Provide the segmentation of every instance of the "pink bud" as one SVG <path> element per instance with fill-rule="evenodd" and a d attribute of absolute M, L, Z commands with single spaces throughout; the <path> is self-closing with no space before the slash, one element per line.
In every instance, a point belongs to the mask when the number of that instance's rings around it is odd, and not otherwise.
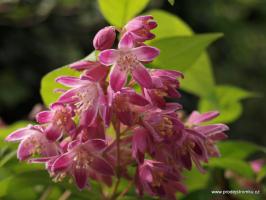
<path fill-rule="evenodd" d="M 111 26 L 109 26 L 104 28 L 99 31 L 98 32 L 95 36 L 93 41 L 93 45 L 96 50 L 103 50 L 111 48 L 115 40 L 116 35 L 115 31 L 115 27 Z"/>

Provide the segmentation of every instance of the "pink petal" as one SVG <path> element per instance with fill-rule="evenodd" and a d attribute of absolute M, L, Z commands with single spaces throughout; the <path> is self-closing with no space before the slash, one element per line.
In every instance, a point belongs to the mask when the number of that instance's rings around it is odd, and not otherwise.
<path fill-rule="evenodd" d="M 66 153 L 62 155 L 56 159 L 53 163 L 51 167 L 51 170 L 54 172 L 64 171 L 71 167 L 73 160 L 73 158 L 74 154 L 70 153 Z"/>
<path fill-rule="evenodd" d="M 153 181 L 153 178 L 150 168 L 146 166 L 142 166 L 144 167 L 141 167 L 139 171 L 139 175 L 141 178 L 141 179 L 150 183 L 154 182 Z"/>
<path fill-rule="evenodd" d="M 90 140 L 89 140 L 83 144 L 85 148 L 89 151 L 99 151 L 103 150 L 106 146 L 106 142 L 104 140 L 100 139 L 92 139 Z"/>
<path fill-rule="evenodd" d="M 111 165 L 103 159 L 98 157 L 94 157 L 94 158 L 90 166 L 95 170 L 100 173 L 104 175 L 105 175 L 109 176 L 114 175 L 114 171 Z"/>
<path fill-rule="evenodd" d="M 55 141 L 59 139 L 62 134 L 62 132 L 61 128 L 56 125 L 52 123 L 45 129 L 45 131 L 47 139 L 51 141 Z"/>
<path fill-rule="evenodd" d="M 93 125 L 96 119 L 98 112 L 98 104 L 96 103 L 97 104 L 89 107 L 91 108 L 89 108 L 85 111 L 83 111 L 80 117 L 80 125 L 83 127 L 85 127 Z"/>
<path fill-rule="evenodd" d="M 101 52 L 98 56 L 99 57 L 99 61 L 104 65 L 109 66 L 115 63 L 119 56 L 119 51 L 114 49 L 107 49 L 109 50 L 105 50 Z"/>
<path fill-rule="evenodd" d="M 96 82 L 104 79 L 107 75 L 109 68 L 105 66 L 101 65 L 99 65 L 99 66 L 91 68 L 92 69 L 88 69 L 85 73 L 85 76 L 89 78 L 89 80 L 94 81 Z"/>
<path fill-rule="evenodd" d="M 88 179 L 87 173 L 87 169 L 83 166 L 76 166 L 74 169 L 74 175 L 76 183 L 79 189 L 84 189 L 86 187 Z"/>
<path fill-rule="evenodd" d="M 70 64 L 70 68 L 72 68 L 79 71 L 83 70 L 88 69 L 95 66 L 96 64 L 97 66 L 97 62 L 91 61 L 79 60 L 81 61 L 78 61 L 74 63 Z"/>
<path fill-rule="evenodd" d="M 31 156 L 33 151 L 35 147 L 29 140 L 25 139 L 24 141 L 23 139 L 19 145 L 17 152 L 17 158 L 20 160 L 24 160 L 30 157 Z"/>
<path fill-rule="evenodd" d="M 130 49 L 134 47 L 134 39 L 133 35 L 129 32 L 128 32 L 124 34 L 121 39 L 118 45 L 118 48 L 121 49 Z"/>
<path fill-rule="evenodd" d="M 22 128 L 15 131 L 9 135 L 4 139 L 7 141 L 19 141 L 23 139 L 27 136 L 35 133 L 38 132 L 38 131 L 30 129 L 27 126 L 26 128 Z"/>
<path fill-rule="evenodd" d="M 53 112 L 49 111 L 43 111 L 39 113 L 36 115 L 36 121 L 39 123 L 47 123 L 52 121 L 54 114 Z"/>
<path fill-rule="evenodd" d="M 75 89 L 71 89 L 62 94 L 59 98 L 57 102 L 62 103 L 72 103 L 78 100 L 78 98 L 76 94 L 78 93 L 80 88 L 73 88 Z"/>
<path fill-rule="evenodd" d="M 209 125 L 205 126 L 195 127 L 194 130 L 196 130 L 198 132 L 202 133 L 206 135 L 214 135 L 221 132 L 228 131 L 229 129 L 229 127 L 223 124 L 212 124 L 214 125 Z"/>
<path fill-rule="evenodd" d="M 142 96 L 134 92 L 130 92 L 132 93 L 129 93 L 130 101 L 131 103 L 137 105 L 141 106 L 145 106 L 145 105 L 149 104 L 149 101 Z"/>
<path fill-rule="evenodd" d="M 139 61 L 148 62 L 152 61 L 153 60 L 158 56 L 160 52 L 159 49 L 155 48 L 156 47 L 146 46 L 142 46 L 132 49 L 132 53 L 136 55 L 136 56 Z"/>
<path fill-rule="evenodd" d="M 53 157 L 52 158 L 50 157 L 43 157 L 39 158 L 33 158 L 27 161 L 30 163 L 45 163 L 51 160 Z"/>
<path fill-rule="evenodd" d="M 118 91 L 126 84 L 127 78 L 127 73 L 125 71 L 121 71 L 120 68 L 121 67 L 117 64 L 113 66 L 110 74 L 110 83 L 111 87 L 114 91 Z"/>
<path fill-rule="evenodd" d="M 193 111 L 188 120 L 188 123 L 194 124 L 198 124 L 204 122 L 209 121 L 218 116 L 219 114 L 219 112 L 215 111 L 208 112 L 201 114 L 199 112 L 195 111 Z"/>
<path fill-rule="evenodd" d="M 140 62 L 132 72 L 132 75 L 135 81 L 136 81 L 143 87 L 148 88 L 152 88 L 153 84 L 152 86 L 152 80 L 150 75 L 146 68 L 145 68 Z"/>
<path fill-rule="evenodd" d="M 81 78 L 75 77 L 65 76 L 61 76 L 57 78 L 56 81 L 57 82 L 68 87 L 75 87 L 80 86 L 86 84 L 87 81 L 83 80 L 79 79 Z"/>
<path fill-rule="evenodd" d="M 119 111 L 121 112 L 116 112 L 118 119 L 124 124 L 129 126 L 133 125 L 134 121 L 133 114 L 131 112 L 127 111 Z"/>

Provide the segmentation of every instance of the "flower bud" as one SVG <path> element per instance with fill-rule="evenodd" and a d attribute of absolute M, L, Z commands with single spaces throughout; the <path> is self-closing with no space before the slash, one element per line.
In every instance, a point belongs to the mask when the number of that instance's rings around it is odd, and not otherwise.
<path fill-rule="evenodd" d="M 111 26 L 109 26 L 104 28 L 99 31 L 98 32 L 95 36 L 93 41 L 93 45 L 96 50 L 103 50 L 111 48 L 115 40 L 116 35 L 115 31 L 115 27 Z"/>

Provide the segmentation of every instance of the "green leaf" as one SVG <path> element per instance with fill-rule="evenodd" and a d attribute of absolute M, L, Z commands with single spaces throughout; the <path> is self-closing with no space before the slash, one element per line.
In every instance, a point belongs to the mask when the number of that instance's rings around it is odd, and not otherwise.
<path fill-rule="evenodd" d="M 181 89 L 185 90 L 187 92 L 191 93 L 200 97 L 204 97 L 208 99 L 212 99 L 215 95 L 215 84 L 211 63 L 207 53 L 203 53 L 197 60 L 188 70 L 184 71 L 185 77 L 185 78 L 181 80 Z"/>
<path fill-rule="evenodd" d="M 146 7 L 149 2 L 149 0 L 98 0 L 99 5 L 100 9 L 101 12 L 107 21 L 111 24 L 121 28 L 124 25 L 132 18 L 139 13 Z"/>
<path fill-rule="evenodd" d="M 266 176 L 266 166 L 263 166 L 257 175 L 256 181 L 259 182 L 261 182 Z"/>
<path fill-rule="evenodd" d="M 175 2 L 175 0 L 168 0 L 169 3 L 173 6 Z"/>
<path fill-rule="evenodd" d="M 60 93 L 56 92 L 55 93 L 55 89 L 68 89 L 68 88 L 60 84 L 55 82 L 55 79 L 60 76 L 79 76 L 80 74 L 80 73 L 74 70 L 70 69 L 68 65 L 54 70 L 50 72 L 43 77 L 41 81 L 41 94 L 43 101 L 46 106 L 48 106 L 52 103 L 56 101 L 60 95 Z"/>
<path fill-rule="evenodd" d="M 0 181 L 0 197 L 2 197 L 6 195 L 7 193 L 9 183 L 11 182 L 13 177 L 11 176 L 9 177 L 8 177 Z"/>
<path fill-rule="evenodd" d="M 15 157 L 17 151 L 15 150 L 13 151 L 12 151 L 7 154 L 1 158 L 0 163 L 0 167 L 2 167 L 10 160 Z"/>
<path fill-rule="evenodd" d="M 237 141 L 232 140 L 230 141 L 220 142 L 218 145 L 221 155 L 226 158 L 238 159 L 242 160 L 245 159 L 252 154 L 256 153 L 257 152 L 262 152 L 266 153 L 266 148 L 246 141 Z"/>
<path fill-rule="evenodd" d="M 217 110 L 220 112 L 220 116 L 213 120 L 213 122 L 232 122 L 238 118 L 239 118 L 242 112 L 242 106 L 240 102 L 240 100 L 256 96 L 255 95 L 255 94 L 233 86 L 223 85 L 222 86 L 218 86 L 215 88 L 215 92 L 213 96 L 210 96 L 210 98 L 202 98 L 199 103 L 199 111 L 204 112 L 212 110 Z"/>
<path fill-rule="evenodd" d="M 159 48 L 161 52 L 158 58 L 155 59 L 152 65 L 161 68 L 174 69 L 183 71 L 187 69 L 194 64 L 196 60 L 197 60 L 207 47 L 209 45 L 214 41 L 221 37 L 223 35 L 220 33 L 214 33 L 210 34 L 201 34 L 193 36 L 179 36 L 173 37 L 154 40 L 149 43 L 153 46 Z"/>
<path fill-rule="evenodd" d="M 146 13 L 147 15 L 151 15 L 155 18 L 154 19 L 158 24 L 158 26 L 153 30 L 151 31 L 156 35 L 156 39 L 158 39 L 175 36 L 186 36 L 193 35 L 193 31 L 192 30 L 182 19 L 175 15 L 169 13 L 162 10 L 153 10 Z"/>
<path fill-rule="evenodd" d="M 50 72 L 43 77 L 41 81 L 41 89 L 40 91 L 42 99 L 45 105 L 48 106 L 52 103 L 56 101 L 60 95 L 60 93 L 57 93 L 56 94 L 55 89 L 70 89 L 60 84 L 55 82 L 55 79 L 60 76 L 79 76 L 81 73 L 77 71 L 73 70 L 67 65 L 60 68 L 54 70 Z M 86 60 L 95 61 L 96 59 L 96 53 L 94 50 L 93 52 L 81 60 Z"/>
<path fill-rule="evenodd" d="M 198 96 L 202 97 L 211 98 L 214 94 L 215 83 L 212 70 L 212 66 L 209 58 L 207 53 L 203 53 L 191 67 L 184 71 L 185 78 L 181 82 L 181 89 Z M 153 32 L 156 36 L 157 39 L 174 36 L 188 36 L 193 35 L 192 29 L 181 19 L 177 16 L 171 14 L 161 10 L 153 10 L 147 13 L 148 14 L 152 15 L 159 25 Z M 169 23 L 164 23 L 167 21 Z M 168 25 L 171 24 L 171 26 Z"/>
<path fill-rule="evenodd" d="M 209 167 L 214 167 L 221 168 L 227 170 L 231 170 L 237 173 L 242 176 L 249 178 L 253 178 L 254 177 L 254 173 L 250 165 L 246 162 L 242 160 L 239 160 L 231 158 L 226 158 L 222 157 L 224 158 L 214 158 L 210 159 L 208 164 L 206 165 Z"/>
<path fill-rule="evenodd" d="M 185 177 L 184 182 L 188 187 L 188 191 L 191 192 L 191 191 L 201 189 L 206 188 L 208 181 L 210 177 L 210 173 L 204 173 L 204 174 L 200 172 L 195 168 L 191 169 L 193 170 L 188 171 L 184 171 L 184 172 L 183 176 Z"/>

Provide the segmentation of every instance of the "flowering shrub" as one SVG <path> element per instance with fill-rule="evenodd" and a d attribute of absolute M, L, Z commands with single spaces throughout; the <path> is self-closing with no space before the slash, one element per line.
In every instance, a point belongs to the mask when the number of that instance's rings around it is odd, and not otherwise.
<path fill-rule="evenodd" d="M 113 26 L 105 27 L 97 33 L 93 41 L 94 49 L 99 50 L 96 61 L 84 60 L 71 64 L 70 68 L 80 72 L 80 76 L 58 76 L 55 81 L 69 88 L 64 90 L 60 89 L 60 97 L 50 105 L 50 110 L 38 113 L 36 117 L 37 125 L 30 125 L 25 128 L 19 129 L 7 136 L 6 141 L 20 141 L 17 153 L 18 160 L 26 160 L 31 163 L 45 163 L 46 168 L 54 181 L 61 181 L 67 177 L 72 177 L 80 190 L 90 187 L 90 180 L 94 180 L 108 186 L 114 185 L 114 190 L 109 194 L 105 194 L 106 198 L 115 199 L 124 193 L 118 194 L 117 189 L 122 178 L 134 183 L 138 194 L 141 195 L 146 194 L 167 199 L 175 199 L 176 192 L 186 193 L 187 189 L 183 181 L 183 174 L 185 170 L 192 170 L 193 163 L 202 172 L 206 171 L 201 164 L 208 162 L 209 158 L 221 156 L 216 146 L 216 142 L 227 137 L 224 132 L 229 128 L 223 124 L 205 124 L 219 115 L 216 111 L 201 113 L 194 111 L 187 117 L 183 115 L 182 105 L 177 102 L 181 96 L 179 92 L 179 79 L 183 78 L 183 74 L 178 71 L 162 69 L 152 69 L 145 66 L 153 61 L 160 53 L 160 49 L 147 45 L 145 41 L 154 39 L 155 35 L 150 31 L 156 28 L 157 24 L 150 15 L 136 17 L 128 22 L 121 30 Z M 118 48 L 112 49 L 115 42 L 118 38 Z"/>

